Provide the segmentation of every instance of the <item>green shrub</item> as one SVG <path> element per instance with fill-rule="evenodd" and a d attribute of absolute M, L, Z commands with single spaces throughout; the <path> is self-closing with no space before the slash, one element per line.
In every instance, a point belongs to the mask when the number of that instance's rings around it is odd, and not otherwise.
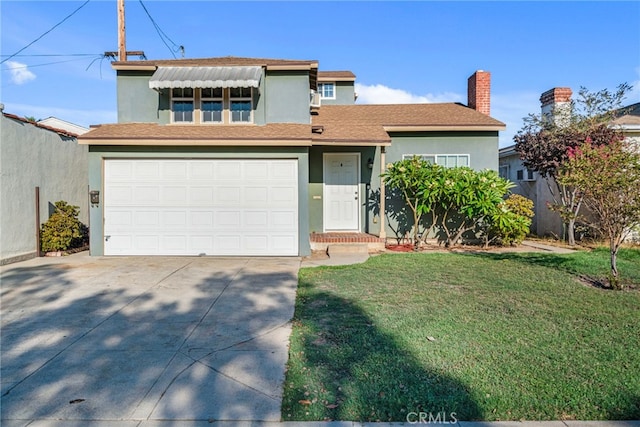
<path fill-rule="evenodd" d="M 530 230 L 531 220 L 534 215 L 533 208 L 533 201 L 523 196 L 515 194 L 511 194 L 501 205 L 499 209 L 491 216 L 491 224 L 489 230 L 489 241 L 496 240 L 505 245 L 518 244 L 522 242 Z"/>
<path fill-rule="evenodd" d="M 41 247 L 44 252 L 62 251 L 81 246 L 86 242 L 87 230 L 86 226 L 79 221 L 78 217 L 79 211 L 79 207 L 70 205 L 63 201 L 55 202 L 55 211 L 41 228 Z"/>

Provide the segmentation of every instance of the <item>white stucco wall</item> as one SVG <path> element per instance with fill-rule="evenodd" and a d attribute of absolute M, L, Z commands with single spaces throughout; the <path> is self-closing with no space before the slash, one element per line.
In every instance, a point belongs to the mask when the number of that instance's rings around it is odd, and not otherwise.
<path fill-rule="evenodd" d="M 88 147 L 78 145 L 76 139 L 62 136 L 55 132 L 47 130 L 0 115 L 0 263 L 5 263 L 16 258 L 33 256 L 37 250 L 36 239 L 35 186 L 40 187 L 40 219 L 43 224 L 49 217 L 50 208 L 56 201 L 63 200 L 80 207 L 80 220 L 87 225 L 88 217 Z"/>

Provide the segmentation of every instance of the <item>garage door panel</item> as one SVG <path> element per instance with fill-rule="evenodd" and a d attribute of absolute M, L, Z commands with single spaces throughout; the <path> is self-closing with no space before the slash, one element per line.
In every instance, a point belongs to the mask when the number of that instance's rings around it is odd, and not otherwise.
<path fill-rule="evenodd" d="M 297 224 L 297 215 L 295 211 L 291 210 L 281 211 L 275 210 L 271 212 L 269 226 L 271 229 L 280 230 L 292 230 L 292 224 Z"/>
<path fill-rule="evenodd" d="M 146 185 L 144 186 L 136 186 L 134 187 L 132 204 L 145 206 L 154 205 L 161 205 L 160 189 L 159 185 Z"/>
<path fill-rule="evenodd" d="M 197 180 L 212 181 L 215 179 L 214 170 L 214 166 L 212 162 L 188 162 L 188 179 L 193 180 Z"/>
<path fill-rule="evenodd" d="M 134 243 L 134 255 L 151 254 L 155 255 L 159 253 L 160 243 L 160 238 L 156 234 L 151 235 L 147 234 L 139 234 L 130 236 L 130 237 Z"/>
<path fill-rule="evenodd" d="M 284 204 L 289 205 L 293 203 L 297 198 L 297 189 L 290 186 L 285 187 L 283 186 L 279 186 L 270 188 L 270 200 L 275 204 Z"/>
<path fill-rule="evenodd" d="M 216 162 L 214 169 L 214 178 L 219 181 L 239 180 L 242 179 L 241 173 L 242 169 L 241 161 L 225 161 L 223 162 Z"/>
<path fill-rule="evenodd" d="M 236 206 L 240 204 L 242 195 L 242 190 L 240 186 L 220 186 L 214 194 L 215 202 L 215 206 Z"/>
<path fill-rule="evenodd" d="M 243 228 L 254 229 L 258 227 L 264 229 L 268 227 L 269 212 L 262 210 L 252 210 L 250 211 L 244 211 L 242 218 L 242 222 Z"/>
<path fill-rule="evenodd" d="M 185 235 L 165 235 L 160 238 L 160 249 L 161 253 L 172 255 L 183 255 L 187 248 L 187 243 L 188 237 Z"/>
<path fill-rule="evenodd" d="M 106 160 L 104 197 L 105 233 L 105 254 L 159 255 L 298 255 L 298 237 L 297 160 L 185 160 L 163 159 L 159 160 Z"/>
<path fill-rule="evenodd" d="M 284 234 L 280 235 L 276 234 L 271 236 L 271 250 L 277 253 L 281 253 L 285 255 L 297 255 L 297 252 L 295 253 L 291 251 L 291 248 L 297 246 L 297 235 L 292 233 L 288 234 Z"/>
<path fill-rule="evenodd" d="M 186 229 L 188 225 L 187 218 L 187 213 L 185 209 L 181 211 L 166 211 L 162 212 L 162 225 L 166 227 L 172 227 L 172 229 Z"/>
<path fill-rule="evenodd" d="M 139 229 L 150 228 L 157 229 L 161 224 L 160 215 L 162 214 L 157 210 L 135 210 L 134 213 L 134 229 Z"/>
<path fill-rule="evenodd" d="M 274 161 L 271 166 L 271 178 L 276 179 L 281 179 L 289 181 L 297 179 L 297 166 L 295 163 L 284 161 Z"/>
<path fill-rule="evenodd" d="M 247 180 L 254 180 L 259 182 L 263 182 L 269 179 L 269 175 L 270 171 L 269 162 L 265 161 L 256 161 L 250 165 L 252 167 L 247 167 L 245 171 L 244 178 Z"/>
<path fill-rule="evenodd" d="M 201 228 L 212 229 L 214 225 L 214 215 L 213 211 L 199 211 L 189 210 L 189 220 L 191 225 Z"/>
<path fill-rule="evenodd" d="M 238 228 L 241 224 L 241 214 L 240 210 L 232 210 L 230 211 L 226 210 L 224 211 L 220 210 L 215 213 L 214 218 L 214 227 L 217 229 L 234 228 Z"/>
<path fill-rule="evenodd" d="M 112 206 L 119 206 L 124 205 L 131 206 L 133 202 L 133 188 L 128 186 L 118 185 L 112 184 L 108 192 L 105 193 L 105 205 Z"/>
<path fill-rule="evenodd" d="M 134 180 L 155 180 L 159 179 L 160 175 L 160 161 L 140 161 L 135 163 L 134 164 Z"/>
<path fill-rule="evenodd" d="M 126 210 L 111 209 L 106 213 L 110 214 L 107 216 L 109 225 L 128 227 L 133 225 L 133 221 L 134 213 L 130 211 Z"/>
<path fill-rule="evenodd" d="M 188 187 L 186 186 L 165 186 L 161 187 L 161 192 L 160 196 L 164 203 L 172 205 L 180 204 L 181 205 L 186 206 L 187 202 Z"/>
<path fill-rule="evenodd" d="M 123 181 L 131 181 L 133 178 L 133 163 L 129 161 L 124 161 L 110 160 L 109 163 L 109 177 L 112 182 Z"/>
<path fill-rule="evenodd" d="M 213 206 L 215 203 L 214 189 L 208 186 L 191 186 L 187 189 L 188 195 L 188 205 L 193 206 Z"/>
<path fill-rule="evenodd" d="M 175 161 L 173 162 L 165 162 L 161 163 L 161 168 L 162 170 L 161 175 L 163 179 L 176 180 L 185 181 L 188 177 L 188 161 Z"/>

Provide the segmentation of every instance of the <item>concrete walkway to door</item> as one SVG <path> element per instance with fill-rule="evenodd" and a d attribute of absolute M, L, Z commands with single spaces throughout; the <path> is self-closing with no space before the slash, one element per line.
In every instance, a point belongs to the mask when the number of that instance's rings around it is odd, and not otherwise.
<path fill-rule="evenodd" d="M 281 396 L 300 258 L 89 257 L 87 252 L 61 258 L 41 258 L 2 267 L 2 304 L 1 309 L 2 335 L 1 361 L 2 371 L 1 425 L 6 426 L 49 425 L 137 425 L 140 421 L 183 420 L 250 420 L 279 421 Z"/>

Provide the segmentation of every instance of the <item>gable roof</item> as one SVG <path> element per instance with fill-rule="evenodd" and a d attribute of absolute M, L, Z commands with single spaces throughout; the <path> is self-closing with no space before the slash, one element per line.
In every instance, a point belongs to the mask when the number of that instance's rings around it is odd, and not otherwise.
<path fill-rule="evenodd" d="M 624 126 L 640 126 L 640 103 L 636 103 L 622 108 L 617 111 L 617 118 L 613 120 L 613 124 Z"/>
<path fill-rule="evenodd" d="M 356 77 L 354 73 L 350 71 L 318 71 L 318 81 L 355 81 Z"/>

